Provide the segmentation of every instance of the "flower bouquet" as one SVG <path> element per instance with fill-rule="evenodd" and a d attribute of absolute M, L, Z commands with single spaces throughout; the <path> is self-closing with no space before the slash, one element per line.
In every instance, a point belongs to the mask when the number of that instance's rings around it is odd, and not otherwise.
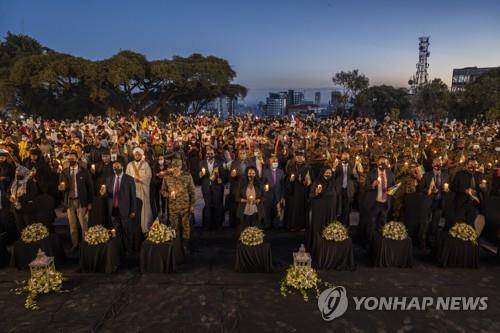
<path fill-rule="evenodd" d="M 239 239 L 242 243 L 243 244 L 247 246 L 255 246 L 260 245 L 263 243 L 264 237 L 264 233 L 262 229 L 255 227 L 246 227 L 241 233 Z"/>
<path fill-rule="evenodd" d="M 148 233 L 147 239 L 152 242 L 156 244 L 167 242 L 168 242 L 176 238 L 176 233 L 175 229 L 169 227 L 164 224 L 160 223 L 158 219 L 153 222 L 153 223 Z"/>
<path fill-rule="evenodd" d="M 35 223 L 30 225 L 29 225 L 22 230 L 21 234 L 21 238 L 23 242 L 28 243 L 36 242 L 46 238 L 49 236 L 49 232 L 47 228 L 41 223 Z"/>
<path fill-rule="evenodd" d="M 89 228 L 85 234 L 85 240 L 88 244 L 93 245 L 97 245 L 107 243 L 110 237 L 110 231 L 101 225 L 97 225 Z"/>
<path fill-rule="evenodd" d="M 308 302 L 309 298 L 308 292 L 313 289 L 316 293 L 316 297 L 319 297 L 320 292 L 319 285 L 322 284 L 326 287 L 331 287 L 332 285 L 319 279 L 316 270 L 309 266 L 296 266 L 292 265 L 287 269 L 285 278 L 281 280 L 280 285 L 280 289 L 281 295 L 286 297 L 287 295 L 292 294 L 294 288 L 302 294 L 304 301 Z"/>
<path fill-rule="evenodd" d="M 329 224 L 323 229 L 322 236 L 323 238 L 329 241 L 341 242 L 349 238 L 348 231 L 346 227 L 344 226 L 339 222 L 334 222 Z"/>
<path fill-rule="evenodd" d="M 477 245 L 477 235 L 475 230 L 471 225 L 461 222 L 463 223 L 456 223 L 451 229 L 450 227 L 449 233 L 452 237 L 460 239 L 464 241 L 470 241 L 476 245 Z"/>
<path fill-rule="evenodd" d="M 382 232 L 382 236 L 389 239 L 396 240 L 404 240 L 408 238 L 408 235 L 407 230 L 404 224 L 400 222 L 387 222 L 383 227 Z"/>

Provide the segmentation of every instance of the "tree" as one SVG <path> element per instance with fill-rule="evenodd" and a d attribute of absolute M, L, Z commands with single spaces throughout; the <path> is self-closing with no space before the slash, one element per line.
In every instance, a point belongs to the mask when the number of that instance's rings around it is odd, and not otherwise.
<path fill-rule="evenodd" d="M 143 55 L 129 50 L 119 52 L 108 59 L 93 61 L 56 52 L 43 47 L 31 37 L 8 34 L 5 41 L 0 44 L 0 106 L 13 106 L 25 113 L 35 115 L 76 118 L 88 113 L 105 114 L 109 110 L 115 110 L 122 115 L 153 115 L 163 112 L 189 112 L 198 113 L 207 103 L 216 98 L 225 96 L 230 97 L 246 96 L 247 91 L 245 87 L 231 83 L 237 75 L 227 61 L 218 57 L 194 54 L 187 58 L 179 57 L 150 61 Z"/>
<path fill-rule="evenodd" d="M 455 107 L 455 116 L 460 119 L 469 119 L 487 115 L 490 117 L 495 114 L 495 110 L 500 110 L 500 66 L 487 72 L 482 75 L 474 81 L 467 84 L 464 91 L 455 95 L 456 100 Z"/>
<path fill-rule="evenodd" d="M 410 108 L 410 101 L 406 90 L 402 88 L 395 88 L 391 86 L 382 85 L 380 86 L 373 86 L 360 93 L 356 99 L 355 105 L 359 115 L 367 117 L 374 117 L 379 120 L 383 120 L 386 115 L 391 114 L 398 117 L 407 118 L 411 117 Z"/>
<path fill-rule="evenodd" d="M 342 71 L 335 74 L 332 80 L 334 84 L 340 86 L 342 90 L 341 95 L 341 116 L 344 116 L 347 109 L 348 105 L 353 103 L 360 92 L 368 88 L 369 84 L 369 79 L 365 76 L 359 73 L 358 69 L 354 69 L 353 71 L 347 72 Z"/>
<path fill-rule="evenodd" d="M 451 96 L 447 86 L 441 79 L 437 78 L 428 83 L 418 86 L 414 101 L 417 114 L 423 118 L 436 119 L 442 119 L 448 116 L 450 110 Z"/>

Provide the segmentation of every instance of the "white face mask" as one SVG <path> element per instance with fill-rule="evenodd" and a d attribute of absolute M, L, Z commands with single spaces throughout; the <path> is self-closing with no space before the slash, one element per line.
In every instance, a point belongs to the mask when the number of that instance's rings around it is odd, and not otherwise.
<path fill-rule="evenodd" d="M 277 169 L 278 167 L 278 163 L 277 162 L 273 162 L 272 165 L 272 169 Z"/>
<path fill-rule="evenodd" d="M 117 159 L 117 154 L 111 154 L 111 161 L 116 161 Z"/>

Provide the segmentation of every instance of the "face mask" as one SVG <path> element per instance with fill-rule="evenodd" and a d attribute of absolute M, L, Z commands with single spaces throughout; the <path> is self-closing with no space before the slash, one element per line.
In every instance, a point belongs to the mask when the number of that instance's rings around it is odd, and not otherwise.
<path fill-rule="evenodd" d="M 273 162 L 272 164 L 272 168 L 275 169 L 279 168 L 278 167 L 278 163 L 277 162 Z"/>
<path fill-rule="evenodd" d="M 419 145 L 414 144 L 416 145 L 412 146 L 415 148 L 419 148 Z"/>
<path fill-rule="evenodd" d="M 158 164 L 161 165 L 165 164 L 164 163 L 164 161 L 165 160 L 162 159 L 158 160 Z"/>
<path fill-rule="evenodd" d="M 117 154 L 111 154 L 111 161 L 116 161 L 117 159 Z"/>
<path fill-rule="evenodd" d="M 348 162 L 348 160 L 347 159 L 343 159 L 342 162 L 343 164 L 347 164 Z"/>
<path fill-rule="evenodd" d="M 123 169 L 121 168 L 114 168 L 113 170 L 116 175 L 120 175 L 122 173 Z"/>
<path fill-rule="evenodd" d="M 251 182 L 253 182 L 253 181 L 255 177 L 256 176 L 248 176 L 248 180 Z"/>
<path fill-rule="evenodd" d="M 436 169 L 438 172 L 441 168 L 441 166 L 437 165 L 433 167 L 435 171 Z"/>
<path fill-rule="evenodd" d="M 378 167 L 381 171 L 382 170 L 386 168 L 385 164 L 379 164 Z"/>
<path fill-rule="evenodd" d="M 330 176 L 324 176 L 325 181 L 326 180 L 328 180 L 332 177 Z"/>
<path fill-rule="evenodd" d="M 73 160 L 69 161 L 69 163 L 71 166 L 75 166 L 77 163 L 77 161 L 76 160 Z"/>

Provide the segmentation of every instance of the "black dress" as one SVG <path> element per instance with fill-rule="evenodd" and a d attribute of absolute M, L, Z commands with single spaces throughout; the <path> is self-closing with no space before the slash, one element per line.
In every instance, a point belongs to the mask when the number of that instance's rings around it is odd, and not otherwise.
<path fill-rule="evenodd" d="M 333 180 L 331 178 L 327 180 L 321 175 L 318 180 L 315 181 L 311 187 L 310 196 L 311 203 L 310 203 L 312 215 L 308 236 L 308 247 L 313 256 L 316 254 L 317 238 L 321 237 L 323 229 L 325 226 L 334 221 L 336 214 L 336 194 Z M 316 196 L 316 189 L 320 184 L 323 190 Z"/>
<path fill-rule="evenodd" d="M 305 229 L 308 224 L 308 203 L 309 187 L 306 182 L 310 177 L 310 168 L 305 164 L 298 165 L 294 163 L 287 168 L 286 191 L 285 222 L 288 228 L 289 229 L 296 230 Z M 291 178 L 292 174 L 296 177 L 292 182 Z"/>

